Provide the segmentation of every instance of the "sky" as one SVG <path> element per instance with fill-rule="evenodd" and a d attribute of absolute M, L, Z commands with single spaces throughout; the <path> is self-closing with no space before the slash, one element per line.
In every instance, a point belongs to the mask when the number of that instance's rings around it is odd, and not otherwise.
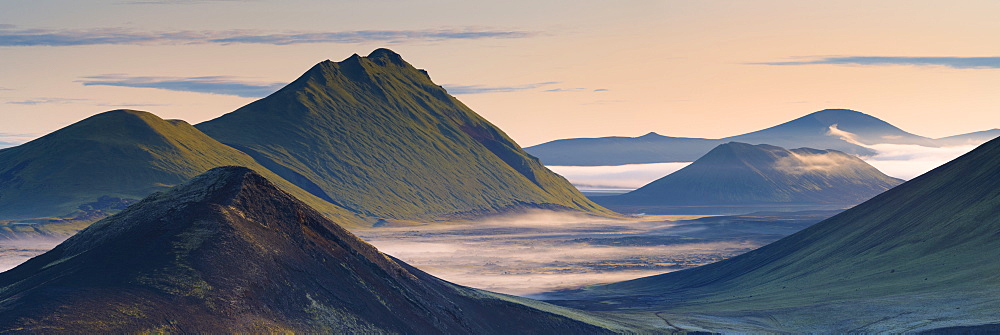
<path fill-rule="evenodd" d="M 570 137 L 636 136 L 651 132 L 672 136 L 719 138 L 754 131 L 827 108 L 850 108 L 873 115 L 913 133 L 934 138 L 1000 127 L 1000 19 L 1000 2 L 994 0 L 964 1 L 889 0 L 871 1 L 557 0 L 467 1 L 449 0 L 0 0 L 0 147 L 24 142 L 102 111 L 123 108 L 146 110 L 161 116 L 196 123 L 222 115 L 280 88 L 320 61 L 344 59 L 355 53 L 364 55 L 381 46 L 394 50 L 524 146 Z"/>

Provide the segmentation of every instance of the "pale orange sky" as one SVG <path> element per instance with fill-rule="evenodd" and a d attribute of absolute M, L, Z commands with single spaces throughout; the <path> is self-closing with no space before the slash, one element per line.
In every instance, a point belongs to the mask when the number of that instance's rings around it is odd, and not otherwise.
<path fill-rule="evenodd" d="M 366 54 L 377 47 L 390 47 L 445 87 L 502 88 L 504 92 L 455 95 L 504 130 L 523 146 L 566 137 L 637 136 L 652 131 L 671 136 L 722 137 L 757 130 L 825 108 L 849 108 L 868 113 L 916 134 L 937 137 L 1000 127 L 1000 44 L 995 32 L 1000 32 L 1000 1 L 846 1 L 824 2 L 782 0 L 748 1 L 508 1 L 503 3 L 468 1 L 339 0 L 245 1 L 150 1 L 11 0 L 0 3 L 0 138 L 25 140 L 105 110 L 124 108 L 148 110 L 166 118 L 179 118 L 195 123 L 232 111 L 255 98 L 150 88 L 82 85 L 91 76 L 190 78 L 221 75 L 252 83 L 282 83 L 291 81 L 314 64 L 325 59 L 340 60 L 353 53 Z M 768 65 L 752 63 L 805 62 L 832 57 L 892 57 L 898 64 L 914 57 L 990 57 L 986 66 L 960 69 L 963 58 L 942 61 L 937 65 L 846 65 L 840 64 Z M 257 43 L 214 41 L 233 36 L 264 36 L 352 32 L 389 31 L 401 36 L 383 40 L 364 33 L 352 40 L 324 37 L 314 43 L 285 42 Z M 466 33 L 504 33 L 462 37 Z"/>

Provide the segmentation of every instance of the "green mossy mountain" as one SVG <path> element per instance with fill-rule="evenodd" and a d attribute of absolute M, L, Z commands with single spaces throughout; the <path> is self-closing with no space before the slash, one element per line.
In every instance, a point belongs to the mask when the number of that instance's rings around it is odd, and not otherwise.
<path fill-rule="evenodd" d="M 767 331 L 836 333 L 845 332 L 913 332 L 948 327 L 1000 324 L 1000 225 L 1000 139 L 995 139 L 950 162 L 820 223 L 761 248 L 733 258 L 697 268 L 592 288 L 591 293 L 604 296 L 606 303 L 632 301 L 632 306 L 678 314 L 693 313 L 753 323 Z"/>
<path fill-rule="evenodd" d="M 167 191 L 156 193 L 118 214 L 99 221 L 48 252 L 0 275 L 0 331 L 31 333 L 313 333 L 417 334 L 612 333 L 604 327 L 619 327 L 586 314 L 538 302 L 518 303 L 521 299 L 454 285 L 436 278 L 384 254 L 253 171 L 242 167 L 219 167 Z"/>
<path fill-rule="evenodd" d="M 678 206 L 745 205 L 781 203 L 813 204 L 817 203 L 855 205 L 902 183 L 900 179 L 889 177 L 857 157 L 834 150 L 820 150 L 807 148 L 787 149 L 770 145 L 754 145 L 736 142 L 731 142 L 718 146 L 691 164 L 629 193 L 617 196 L 599 197 L 601 204 L 656 205 Z"/>
<path fill-rule="evenodd" d="M 102 215 L 119 211 L 129 204 L 150 194 L 182 183 L 214 167 L 232 165 L 250 167 L 272 178 L 285 189 L 332 217 L 343 218 L 354 225 L 353 214 L 319 199 L 272 174 L 247 155 L 213 139 L 182 120 L 164 120 L 148 112 L 129 110 L 115 110 L 95 115 L 20 146 L 0 150 L 0 219 L 34 218 L 47 216 Z"/>
<path fill-rule="evenodd" d="M 615 215 L 588 200 L 564 179 L 548 170 L 535 158 L 526 153 L 499 129 L 485 120 L 433 82 L 425 71 L 414 68 L 395 53 L 386 49 L 378 49 L 366 57 L 354 55 L 341 62 L 324 61 L 316 65 L 295 81 L 273 94 L 213 120 L 196 125 L 198 129 L 224 143 L 247 153 L 270 170 L 322 199 L 367 216 L 397 219 L 434 219 L 491 214 L 519 208 L 541 208 L 579 210 L 602 215 Z"/>

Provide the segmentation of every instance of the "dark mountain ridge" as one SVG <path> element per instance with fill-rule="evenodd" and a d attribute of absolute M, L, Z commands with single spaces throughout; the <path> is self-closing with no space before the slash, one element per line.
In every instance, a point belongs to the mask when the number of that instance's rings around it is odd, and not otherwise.
<path fill-rule="evenodd" d="M 130 333 L 134 332 L 263 333 L 283 332 L 364 333 L 543 333 L 551 332 L 606 333 L 606 329 L 558 314 L 574 312 L 541 303 L 532 303 L 551 311 L 544 311 L 518 303 L 514 298 L 449 284 L 383 254 L 253 171 L 240 167 L 216 168 L 168 191 L 156 193 L 120 213 L 97 222 L 50 251 L 0 275 L 0 329 L 18 332 Z"/>

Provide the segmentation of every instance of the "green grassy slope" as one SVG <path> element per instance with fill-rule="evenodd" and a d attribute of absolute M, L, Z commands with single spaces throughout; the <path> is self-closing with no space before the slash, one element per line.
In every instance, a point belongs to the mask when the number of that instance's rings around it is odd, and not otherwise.
<path fill-rule="evenodd" d="M 0 219 L 36 218 L 45 216 L 90 215 L 118 211 L 130 202 L 120 199 L 140 199 L 151 193 L 179 184 L 214 167 L 228 165 L 237 165 L 249 167 L 275 179 L 279 185 L 329 215 L 347 220 L 354 215 L 319 199 L 272 174 L 244 153 L 224 145 L 202 133 L 191 125 L 179 120 L 164 120 L 148 112 L 128 110 L 115 110 L 96 115 L 19 146 L 0 150 Z"/>
<path fill-rule="evenodd" d="M 856 157 L 832 150 L 819 150 L 804 148 L 790 150 L 770 145 L 753 145 L 736 142 L 731 142 L 719 146 L 684 168 L 624 195 L 599 198 L 602 204 L 657 205 L 737 205 L 771 203 L 824 203 L 857 204 L 903 182 L 888 176 Z"/>
<path fill-rule="evenodd" d="M 774 243 L 737 257 L 693 269 L 592 288 L 589 293 L 620 301 L 648 301 L 644 308 L 712 314 L 732 312 L 743 316 L 765 314 L 768 310 L 802 314 L 813 306 L 828 305 L 828 314 L 818 313 L 808 323 L 828 326 L 825 331 L 848 331 L 849 319 L 871 318 L 872 324 L 898 318 L 914 319 L 908 330 L 945 325 L 957 326 L 1000 322 L 1000 243 L 1000 139 L 995 139 L 959 158 L 842 213 Z M 898 327 L 883 331 L 902 331 Z M 959 314 L 946 316 L 949 310 Z M 948 324 L 934 323 L 949 319 Z M 783 318 L 785 326 L 792 321 Z"/>
<path fill-rule="evenodd" d="M 563 178 L 549 171 L 498 129 L 432 82 L 426 73 L 413 67 L 392 51 L 380 48 L 367 57 L 353 56 L 341 62 L 326 61 L 316 65 L 297 80 L 272 95 L 218 118 L 196 125 L 199 129 L 222 142 L 248 153 L 264 166 L 319 197 L 364 215 L 402 219 L 431 219 L 449 216 L 489 214 L 513 208 L 532 207 L 573 209 L 606 215 L 614 215 L 586 199 Z"/>
<path fill-rule="evenodd" d="M 450 284 L 384 254 L 247 168 L 220 166 L 166 192 L 155 194 L 119 213 L 94 224 L 48 252 L 0 275 L 0 331 L 31 333 L 245 333 L 418 334 L 606 334 L 625 329 L 617 322 L 538 302 L 532 302 Z"/>

